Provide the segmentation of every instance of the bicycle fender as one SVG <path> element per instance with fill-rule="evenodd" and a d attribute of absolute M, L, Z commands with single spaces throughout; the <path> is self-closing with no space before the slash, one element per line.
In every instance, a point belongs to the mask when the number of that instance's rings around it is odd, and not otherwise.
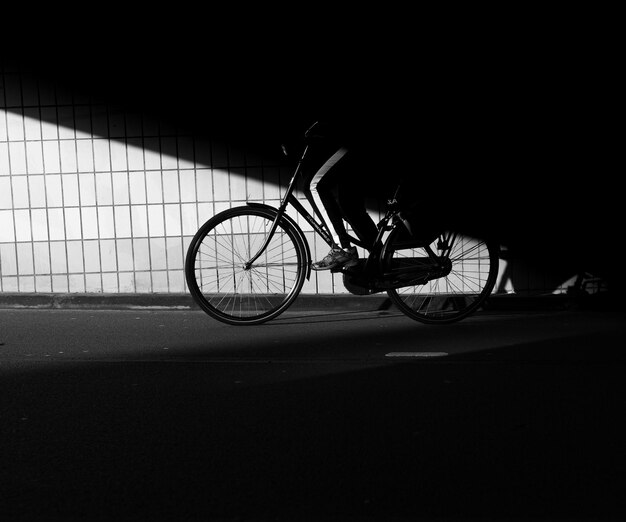
<path fill-rule="evenodd" d="M 289 225 L 299 235 L 301 240 L 305 247 L 306 263 L 307 272 L 306 275 L 307 280 L 310 280 L 311 272 L 311 251 L 307 240 L 302 230 L 293 218 L 283 213 L 283 218 Z M 276 208 L 266 204 L 246 201 L 247 206 L 258 208 L 261 208 L 274 214 L 278 213 Z"/>

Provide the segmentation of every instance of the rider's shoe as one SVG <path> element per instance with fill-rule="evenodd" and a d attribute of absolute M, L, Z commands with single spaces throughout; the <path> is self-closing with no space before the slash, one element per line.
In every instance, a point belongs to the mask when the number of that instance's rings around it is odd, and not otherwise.
<path fill-rule="evenodd" d="M 327 256 L 326 256 L 320 261 L 311 264 L 311 268 L 318 271 L 325 270 L 335 269 L 345 265 L 350 262 L 358 260 L 358 256 L 356 247 L 351 247 L 346 249 L 342 249 L 338 247 L 333 247 Z"/>

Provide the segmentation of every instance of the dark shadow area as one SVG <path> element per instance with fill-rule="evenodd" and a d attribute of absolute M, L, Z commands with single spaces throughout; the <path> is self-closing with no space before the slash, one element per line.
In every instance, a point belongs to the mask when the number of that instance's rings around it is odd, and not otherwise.
<path fill-rule="evenodd" d="M 138 361 L 121 364 L 86 362 L 76 365 L 4 372 L 0 387 L 2 402 L 0 508 L 5 516 L 17 520 L 207 520 L 396 520 L 462 519 L 499 520 L 605 520 L 624 512 L 623 443 L 626 430 L 618 420 L 626 406 L 623 385 L 623 337 L 600 334 L 515 344 L 448 359 L 405 364 L 382 364 L 366 368 L 335 360 L 297 368 L 293 365 L 171 364 Z M 262 373 L 262 383 L 254 384 L 255 375 Z"/>

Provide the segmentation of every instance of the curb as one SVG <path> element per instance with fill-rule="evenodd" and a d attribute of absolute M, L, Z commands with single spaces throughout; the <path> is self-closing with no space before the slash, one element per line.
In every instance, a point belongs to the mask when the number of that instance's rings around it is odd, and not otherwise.
<path fill-rule="evenodd" d="M 74 294 L 38 293 L 0 293 L 0 309 L 70 309 L 115 310 L 145 309 L 152 310 L 200 310 L 190 295 L 162 293 L 150 294 L 92 294 L 86 293 Z M 562 294 L 520 295 L 515 294 L 493 295 L 484 305 L 485 310 L 492 311 L 564 310 L 575 307 L 580 308 L 621 308 L 613 296 L 599 294 L 595 295 L 573 296 Z M 341 310 L 362 311 L 385 310 L 393 306 L 386 294 L 377 294 L 369 296 L 357 296 L 350 294 L 300 294 L 292 306 L 291 310 L 316 311 L 330 311 Z"/>
<path fill-rule="evenodd" d="M 196 310 L 200 309 L 189 294 L 69 294 L 17 293 L 4 294 L 0 293 L 0 309 L 86 309 L 117 310 L 139 309 Z M 301 310 L 371 310 L 386 309 L 388 299 L 386 295 L 363 296 L 343 295 L 314 295 L 300 294 L 290 309 Z"/>

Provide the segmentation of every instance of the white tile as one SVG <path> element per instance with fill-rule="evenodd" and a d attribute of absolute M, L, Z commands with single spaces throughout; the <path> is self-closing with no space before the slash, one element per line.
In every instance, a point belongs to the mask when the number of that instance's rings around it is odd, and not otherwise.
<path fill-rule="evenodd" d="M 87 206 L 96 205 L 96 182 L 94 174 L 81 174 L 78 179 L 79 181 L 80 203 L 83 206 Z"/>
<path fill-rule="evenodd" d="M 164 272 L 153 272 L 152 277 L 153 284 L 152 285 L 152 291 L 156 293 L 167 293 L 169 290 L 169 286 L 167 277 L 167 273 L 163 271 Z"/>
<path fill-rule="evenodd" d="M 34 251 L 34 264 L 35 274 L 51 274 L 50 260 L 49 243 L 47 242 L 41 242 L 39 243 L 34 243 L 33 247 Z"/>
<path fill-rule="evenodd" d="M 19 291 L 26 293 L 31 293 L 35 291 L 35 280 L 34 276 L 18 276 Z"/>
<path fill-rule="evenodd" d="M 145 170 L 161 170 L 161 163 L 160 144 L 158 138 L 145 138 L 143 144 L 143 149 L 139 148 L 138 151 L 144 154 L 144 158 Z"/>
<path fill-rule="evenodd" d="M 39 110 L 34 108 L 24 108 L 24 136 L 26 140 L 36 140 L 40 141 L 42 137 L 41 134 L 41 125 L 39 113 Z"/>
<path fill-rule="evenodd" d="M 47 213 L 46 209 L 33 209 L 31 212 L 32 234 L 33 241 L 48 241 L 48 226 Z"/>
<path fill-rule="evenodd" d="M 15 210 L 14 213 L 15 225 L 16 241 L 32 241 L 31 231 L 30 210 Z"/>
<path fill-rule="evenodd" d="M 213 191 L 213 174 L 211 169 L 199 169 L 196 174 L 197 197 L 197 201 L 209 202 L 214 200 Z"/>
<path fill-rule="evenodd" d="M 83 245 L 81 241 L 68 241 L 66 245 L 67 252 L 68 268 L 68 273 L 84 273 L 83 250 Z"/>
<path fill-rule="evenodd" d="M 150 293 L 153 291 L 152 288 L 151 274 L 148 272 L 135 272 L 135 291 L 138 293 Z"/>
<path fill-rule="evenodd" d="M 48 220 L 49 232 L 50 240 L 65 240 L 65 230 L 64 211 L 61 207 L 56 209 L 48 209 Z"/>
<path fill-rule="evenodd" d="M 178 171 L 163 171 L 162 177 L 163 189 L 163 197 L 165 202 L 176 202 L 180 201 L 180 197 L 178 183 Z"/>
<path fill-rule="evenodd" d="M 165 236 L 163 208 L 161 205 L 148 205 L 148 218 L 149 232 L 151 237 Z"/>
<path fill-rule="evenodd" d="M 102 240 L 100 243 L 101 254 L 102 272 L 112 272 L 117 271 L 116 252 L 116 247 L 115 240 Z"/>
<path fill-rule="evenodd" d="M 182 246 L 182 241 L 180 237 L 166 238 L 167 253 L 167 257 L 168 269 L 182 269 L 184 264 L 184 260 Z"/>
<path fill-rule="evenodd" d="M 119 292 L 124 293 L 135 293 L 135 281 L 134 274 L 131 272 L 118 273 L 119 285 Z"/>
<path fill-rule="evenodd" d="M 75 141 L 76 147 L 76 151 L 78 163 L 77 162 L 79 172 L 89 173 L 94 172 L 93 149 L 92 140 L 86 139 L 81 139 Z"/>
<path fill-rule="evenodd" d="M 11 178 L 4 176 L 0 178 L 0 209 L 9 209 L 13 208 L 11 193 Z"/>
<path fill-rule="evenodd" d="M 72 140 L 61 140 L 59 143 L 60 156 L 61 164 L 61 173 L 74 173 L 78 171 L 76 151 L 76 143 Z"/>
<path fill-rule="evenodd" d="M 63 204 L 63 197 L 61 180 L 61 176 L 57 174 L 47 174 L 45 177 L 45 188 L 46 192 L 47 204 L 48 208 L 57 207 L 61 207 Z M 0 186 L 1 184 L 1 178 L 0 180 Z"/>
<path fill-rule="evenodd" d="M 186 292 L 186 288 L 184 272 L 181 270 L 168 270 L 169 282 L 169 292 L 173 293 L 177 293 Z"/>
<path fill-rule="evenodd" d="M 69 240 L 75 240 L 81 238 L 81 220 L 80 213 L 78 208 L 64 208 L 65 216 L 65 237 Z"/>
<path fill-rule="evenodd" d="M 44 175 L 28 176 L 28 182 L 30 201 L 30 207 L 33 208 L 39 207 L 41 208 L 46 207 L 46 193 Z"/>
<path fill-rule="evenodd" d="M 161 172 L 155 171 L 151 171 L 145 173 L 146 179 L 146 183 L 147 199 L 148 203 L 159 203 L 163 202 L 163 193 L 161 176 Z"/>
<path fill-rule="evenodd" d="M 61 173 L 61 164 L 59 148 L 59 141 L 42 141 L 43 155 L 43 159 L 44 171 L 47 173 Z"/>
<path fill-rule="evenodd" d="M 83 241 L 84 260 L 85 268 L 85 272 L 93 272 L 98 273 L 101 271 L 100 256 L 100 246 L 98 241 L 94 240 Z"/>
<path fill-rule="evenodd" d="M 197 219 L 197 208 L 195 204 L 188 203 L 190 204 L 182 204 L 181 207 L 182 233 L 185 235 L 194 235 L 199 227 Z"/>
<path fill-rule="evenodd" d="M 213 185 L 214 195 L 215 201 L 230 201 L 230 177 L 227 171 L 218 169 L 213 169 Z"/>
<path fill-rule="evenodd" d="M 111 178 L 112 176 L 113 194 L 113 203 L 116 205 L 126 205 L 130 203 L 129 184 L 128 173 L 124 172 L 113 172 Z"/>
<path fill-rule="evenodd" d="M 13 207 L 17 209 L 20 208 L 29 208 L 30 205 L 28 189 L 28 178 L 25 176 L 13 176 L 11 179 L 13 199 Z"/>
<path fill-rule="evenodd" d="M 144 205 L 132 205 L 131 208 L 132 232 L 133 237 L 148 237 L 148 230 L 147 207 Z"/>
<path fill-rule="evenodd" d="M 85 291 L 88 293 L 102 293 L 102 283 L 100 274 L 85 274 Z"/>
<path fill-rule="evenodd" d="M 67 293 L 69 290 L 68 280 L 67 276 L 63 275 L 62 276 L 58 275 L 52 275 L 52 291 L 60 293 Z"/>
<path fill-rule="evenodd" d="M 41 113 L 42 117 L 41 122 L 42 139 L 47 140 L 57 140 L 59 136 L 57 123 L 56 108 L 52 107 L 41 107 Z"/>
<path fill-rule="evenodd" d="M 17 269 L 16 246 L 15 244 L 8 244 L 0 243 L 0 263 L 2 267 L 2 276 L 8 276 L 17 275 Z"/>
<path fill-rule="evenodd" d="M 96 172 L 110 171 L 111 169 L 110 151 L 109 146 L 109 140 L 105 139 L 94 139 L 93 142 L 94 168 Z"/>
<path fill-rule="evenodd" d="M 134 204 L 137 203 L 146 203 L 146 178 L 144 172 L 131 172 L 128 174 L 129 192 L 130 202 Z"/>
<path fill-rule="evenodd" d="M 0 210 L 0 223 L 2 223 L 2 226 L 0 226 L 0 243 L 11 243 L 15 241 L 14 221 L 13 210 Z"/>
<path fill-rule="evenodd" d="M 133 261 L 132 240 L 128 239 L 120 239 L 116 241 L 117 249 L 118 271 L 133 271 Z"/>
<path fill-rule="evenodd" d="M 149 270 L 150 268 L 149 242 L 146 237 L 141 239 L 133 239 L 134 256 L 135 270 Z"/>
<path fill-rule="evenodd" d="M 180 205 L 174 204 L 166 204 L 165 207 L 165 230 L 167 236 L 181 236 L 181 224 L 180 209 Z"/>
<path fill-rule="evenodd" d="M 26 275 L 30 275 L 34 274 L 34 263 L 32 247 L 32 243 L 19 243 L 16 245 L 17 257 L 17 261 L 19 273 L 18 276 Z"/>
<path fill-rule="evenodd" d="M 263 200 L 263 192 L 262 173 L 261 169 L 249 168 L 247 170 L 248 175 L 247 184 L 247 192 L 250 200 L 259 202 Z"/>
<path fill-rule="evenodd" d="M 124 142 L 116 140 L 111 140 L 108 142 L 111 161 L 111 169 L 114 171 L 126 171 L 129 167 L 127 159 L 127 152 L 126 145 Z M 139 165 L 134 165 L 129 168 L 142 169 L 143 167 L 143 161 L 141 160 Z"/>
<path fill-rule="evenodd" d="M 74 174 L 64 174 L 61 176 L 64 204 L 64 206 L 79 206 L 79 192 L 78 175 Z M 86 200 L 83 204 L 89 204 Z M 93 205 L 95 202 L 95 198 L 93 198 Z M 85 182 L 88 181 L 86 177 Z"/>
<path fill-rule="evenodd" d="M 185 170 L 179 172 L 180 187 L 180 202 L 196 202 L 195 176 L 195 171 L 191 170 Z"/>
<path fill-rule="evenodd" d="M 68 275 L 68 287 L 69 285 L 68 292 L 71 293 L 82 293 L 85 291 L 85 287 L 84 276 L 81 274 L 77 274 L 73 275 Z"/>
<path fill-rule="evenodd" d="M 97 207 L 98 218 L 99 238 L 114 238 L 115 236 L 113 206 L 107 206 L 105 207 Z"/>
<path fill-rule="evenodd" d="M 96 193 L 96 200 L 98 205 L 113 205 L 113 191 L 111 177 L 111 175 L 108 171 L 103 173 L 95 173 Z"/>
<path fill-rule="evenodd" d="M 131 228 L 131 220 L 130 207 L 125 205 L 123 206 L 115 206 L 114 209 L 116 232 L 116 237 L 120 238 L 124 238 L 131 237 L 132 233 Z"/>
<path fill-rule="evenodd" d="M 98 217 L 96 207 L 84 207 L 81 209 L 82 219 L 82 237 L 85 239 L 98 239 L 99 237 Z"/>
<path fill-rule="evenodd" d="M 25 142 L 9 142 L 10 171 L 12 175 L 26 174 L 27 172 L 26 154 L 25 147 Z"/>
<path fill-rule="evenodd" d="M 160 141 L 161 147 L 161 168 L 165 170 L 166 169 L 177 169 L 178 167 L 177 147 L 176 138 L 164 137 Z"/>
<path fill-rule="evenodd" d="M 3 292 L 19 292 L 18 278 L 16 277 L 2 277 L 2 288 Z"/>
<path fill-rule="evenodd" d="M 44 174 L 44 165 L 42 144 L 39 140 L 38 142 L 26 142 L 26 146 L 27 168 L 29 174 Z"/>
<path fill-rule="evenodd" d="M 7 176 L 12 173 L 10 168 L 9 157 L 9 148 L 8 143 L 4 143 L 0 142 L 0 176 Z"/>
<path fill-rule="evenodd" d="M 145 170 L 144 148 L 141 139 L 127 139 L 126 150 L 127 160 L 128 166 L 128 170 Z"/>
<path fill-rule="evenodd" d="M 247 186 L 245 174 L 242 172 L 237 172 L 231 171 L 229 175 L 230 179 L 230 185 L 231 201 L 244 202 L 247 200 L 248 193 L 247 192 Z"/>
<path fill-rule="evenodd" d="M 52 281 L 50 275 L 35 275 L 35 292 L 42 293 L 48 293 L 52 292 Z"/>
<path fill-rule="evenodd" d="M 10 111 L 6 113 L 7 135 L 9 141 L 22 141 L 25 139 L 24 128 L 24 119 L 21 113 Z"/>
<path fill-rule="evenodd" d="M 163 270 L 167 268 L 166 260 L 165 247 L 165 238 L 150 238 L 150 250 L 151 262 L 152 270 Z"/>
<path fill-rule="evenodd" d="M 51 271 L 54 274 L 62 274 L 67 273 L 67 267 L 66 242 L 51 242 L 50 245 Z"/>

